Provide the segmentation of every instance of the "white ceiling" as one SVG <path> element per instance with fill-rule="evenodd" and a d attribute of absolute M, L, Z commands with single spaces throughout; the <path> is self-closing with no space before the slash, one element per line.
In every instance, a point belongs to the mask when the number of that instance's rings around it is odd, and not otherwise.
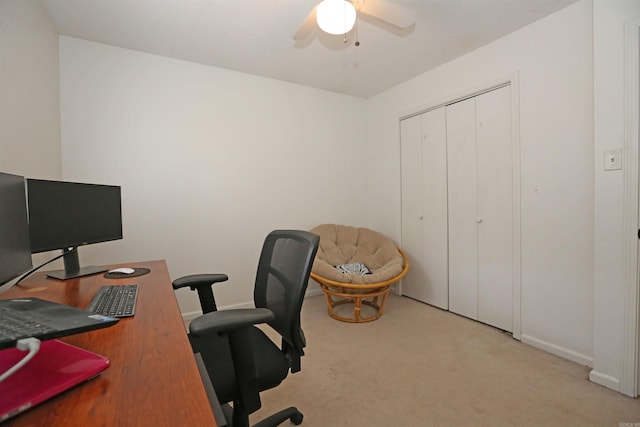
<path fill-rule="evenodd" d="M 357 24 L 360 46 L 354 46 L 354 32 L 348 35 L 348 42 L 344 44 L 342 36 L 333 36 L 317 31 L 310 38 L 296 43 L 292 37 L 309 13 L 320 0 L 41 0 L 60 34 L 281 80 L 364 98 L 368 98 L 463 54 L 473 50 L 573 3 L 578 0 L 392 0 L 398 4 L 416 12 L 417 20 L 414 26 L 404 31 L 379 21 L 361 18 Z"/>

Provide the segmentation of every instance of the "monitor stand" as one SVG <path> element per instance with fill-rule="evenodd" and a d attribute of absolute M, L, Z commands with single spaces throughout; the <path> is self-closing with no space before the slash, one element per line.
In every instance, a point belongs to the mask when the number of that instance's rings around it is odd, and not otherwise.
<path fill-rule="evenodd" d="M 67 248 L 63 249 L 64 270 L 58 270 L 47 273 L 48 277 L 60 280 L 65 280 L 96 274 L 103 272 L 108 271 L 108 268 L 99 266 L 89 266 L 81 268 L 79 266 L 78 247 L 74 247 L 72 248 Z"/>

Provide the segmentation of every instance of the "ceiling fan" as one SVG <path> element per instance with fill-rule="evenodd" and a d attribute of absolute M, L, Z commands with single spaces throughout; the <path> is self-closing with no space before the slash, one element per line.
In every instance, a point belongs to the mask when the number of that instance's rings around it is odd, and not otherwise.
<path fill-rule="evenodd" d="M 343 35 L 346 43 L 346 35 L 354 28 L 357 18 L 370 17 L 399 29 L 406 29 L 415 24 L 416 13 L 389 0 L 323 0 L 311 11 L 293 37 L 297 42 L 306 39 L 319 29 L 330 34 Z M 356 47 L 360 43 L 356 41 Z"/>

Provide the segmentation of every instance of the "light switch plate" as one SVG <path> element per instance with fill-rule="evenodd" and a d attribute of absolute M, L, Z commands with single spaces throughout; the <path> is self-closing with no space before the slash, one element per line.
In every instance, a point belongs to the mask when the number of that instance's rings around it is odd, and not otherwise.
<path fill-rule="evenodd" d="M 622 156 L 621 149 L 616 149 L 612 150 L 606 150 L 604 154 L 604 170 L 607 171 L 614 170 L 618 170 L 622 169 Z"/>

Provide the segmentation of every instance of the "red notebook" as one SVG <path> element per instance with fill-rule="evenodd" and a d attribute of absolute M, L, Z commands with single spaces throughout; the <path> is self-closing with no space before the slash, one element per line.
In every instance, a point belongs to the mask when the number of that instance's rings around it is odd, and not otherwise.
<path fill-rule="evenodd" d="M 57 340 L 50 340 L 41 342 L 39 351 L 28 363 L 0 384 L 0 422 L 12 417 L 77 385 L 94 377 L 104 370 L 109 367 L 109 359 L 105 357 L 65 343 Z M 4 373 L 29 353 L 13 348 L 0 351 L 0 373 Z"/>

